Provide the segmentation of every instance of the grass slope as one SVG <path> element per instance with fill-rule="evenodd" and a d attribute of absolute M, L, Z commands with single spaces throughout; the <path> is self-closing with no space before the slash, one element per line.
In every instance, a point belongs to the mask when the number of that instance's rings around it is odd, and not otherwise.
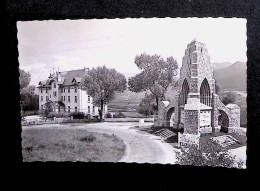
<path fill-rule="evenodd" d="M 89 161 L 98 162 L 117 162 L 124 154 L 125 146 L 122 140 L 119 139 L 115 136 L 105 134 L 95 133 L 91 133 L 85 130 L 81 130 L 77 129 L 74 130 L 70 129 L 28 129 L 22 131 L 22 148 L 23 160 L 27 162 L 32 161 L 78 161 L 91 162 Z"/>

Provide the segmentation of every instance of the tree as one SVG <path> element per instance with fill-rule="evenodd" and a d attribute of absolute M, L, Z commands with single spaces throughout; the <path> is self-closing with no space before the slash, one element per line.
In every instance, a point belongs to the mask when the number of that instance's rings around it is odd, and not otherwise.
<path fill-rule="evenodd" d="M 53 105 L 51 101 L 47 101 L 45 104 L 44 115 L 46 117 L 48 117 L 49 113 L 53 111 Z"/>
<path fill-rule="evenodd" d="M 92 69 L 88 71 L 88 75 L 85 77 L 84 84 L 85 88 L 86 86 L 87 94 L 93 97 L 94 105 L 100 106 L 99 113 L 100 119 L 102 119 L 104 105 L 114 98 L 115 92 L 123 92 L 126 88 L 126 84 L 127 82 L 125 76 L 114 69 L 109 69 L 105 66 L 101 67 L 93 68 Z"/>
<path fill-rule="evenodd" d="M 28 86 L 20 90 L 21 102 L 22 110 L 25 111 L 37 111 L 39 108 L 39 96 L 35 94 L 32 90 L 30 86 Z"/>
<path fill-rule="evenodd" d="M 225 92 L 221 94 L 220 98 L 223 104 L 226 105 L 230 103 L 236 103 L 237 99 L 237 95 L 235 93 L 231 92 Z"/>
<path fill-rule="evenodd" d="M 35 86 L 31 85 L 29 86 L 31 79 L 31 74 L 28 72 L 23 71 L 25 70 L 19 69 L 20 76 L 19 77 L 20 86 L 21 104 L 21 108 L 23 111 L 34 110 L 34 111 L 38 110 L 38 96 L 34 94 Z"/>
<path fill-rule="evenodd" d="M 23 71 L 25 70 L 19 69 L 20 77 L 19 75 L 20 89 L 22 89 L 28 86 L 31 80 L 31 74 L 28 72 Z"/>
<path fill-rule="evenodd" d="M 215 143 L 212 141 L 208 141 L 205 145 L 201 146 L 201 148 L 194 147 L 190 145 L 186 147 L 181 147 L 181 151 L 177 153 L 176 157 L 180 165 L 184 165 L 203 166 L 222 167 L 226 167 L 230 168 L 235 166 L 236 164 L 238 168 L 242 168 L 243 164 L 242 160 L 237 163 L 235 161 L 235 157 L 230 155 L 229 153 L 221 150 L 220 146 Z"/>
<path fill-rule="evenodd" d="M 33 85 L 28 85 L 27 87 L 30 92 L 33 93 L 35 92 L 36 87 Z"/>
<path fill-rule="evenodd" d="M 174 78 L 177 74 L 177 70 L 178 66 L 177 62 L 173 57 L 169 57 L 166 61 L 164 59 L 157 55 L 153 55 L 151 56 L 144 53 L 139 56 L 137 55 L 135 58 L 135 63 L 140 70 L 142 70 L 142 72 L 138 74 L 133 77 L 129 78 L 128 83 L 130 91 L 135 92 L 140 92 L 144 91 L 149 90 L 154 97 L 156 101 L 157 110 L 158 110 L 159 100 L 165 99 L 165 94 L 169 85 L 173 82 Z"/>
<path fill-rule="evenodd" d="M 156 109 L 156 105 L 152 103 L 154 99 L 152 95 L 150 94 L 148 94 L 146 93 L 144 98 L 141 101 L 138 108 L 137 109 L 139 113 L 145 115 L 145 116 L 154 115 Z"/>

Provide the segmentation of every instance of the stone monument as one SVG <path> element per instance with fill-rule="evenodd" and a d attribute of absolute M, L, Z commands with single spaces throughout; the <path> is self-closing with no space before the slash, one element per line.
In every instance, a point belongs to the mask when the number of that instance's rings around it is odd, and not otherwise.
<path fill-rule="evenodd" d="M 204 44 L 195 39 L 190 43 L 188 44 L 182 62 L 182 66 L 180 70 L 180 77 L 175 87 L 174 100 L 172 103 L 163 101 L 159 104 L 158 119 L 157 125 L 162 126 L 169 126 L 169 120 L 173 118 L 173 128 L 184 129 L 183 134 L 181 134 L 179 142 L 181 146 L 189 144 L 199 146 L 199 139 L 201 134 L 216 132 L 220 131 L 221 126 L 226 126 L 226 128 L 233 127 L 240 127 L 240 108 L 235 104 L 225 106 L 220 100 L 218 96 L 215 92 L 215 81 L 213 77 L 213 68 L 210 61 L 210 57 L 208 54 L 208 50 Z"/>

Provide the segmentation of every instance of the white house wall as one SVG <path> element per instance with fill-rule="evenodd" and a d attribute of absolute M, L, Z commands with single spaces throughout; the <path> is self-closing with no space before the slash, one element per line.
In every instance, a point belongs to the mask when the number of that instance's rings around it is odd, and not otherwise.
<path fill-rule="evenodd" d="M 64 103 L 65 107 L 65 111 L 68 112 L 68 107 L 70 107 L 70 112 L 75 112 L 75 106 L 79 112 L 84 112 L 85 114 L 89 114 L 92 116 L 96 115 L 97 117 L 99 114 L 98 109 L 100 108 L 93 105 L 93 98 L 88 99 L 88 94 L 87 96 L 86 90 L 82 89 L 82 87 L 77 85 L 73 86 L 63 86 L 59 84 L 58 83 L 55 77 L 51 83 L 51 87 L 47 87 L 48 90 L 46 94 L 46 89 L 47 88 L 43 87 L 44 88 L 38 87 L 39 97 L 39 106 L 41 111 L 43 105 L 43 109 L 45 109 L 45 105 L 48 100 L 55 102 L 61 101 Z M 105 114 L 107 111 L 107 105 L 105 105 L 104 108 L 103 113 Z M 77 96 L 77 102 L 75 102 L 75 96 Z M 70 96 L 70 103 L 68 100 L 68 96 Z M 56 83 L 56 87 L 54 89 L 54 83 Z M 75 91 L 75 86 L 77 89 L 76 93 Z M 68 92 L 68 88 L 70 88 L 70 92 Z M 57 109 L 56 107 L 55 111 L 59 111 Z M 54 93 L 54 92 L 56 92 L 56 97 Z M 41 96 L 43 100 L 41 102 Z M 42 88 L 42 92 L 41 94 L 41 90 Z"/>
<path fill-rule="evenodd" d="M 42 92 L 41 94 L 41 89 L 39 89 L 39 108 L 42 109 L 42 105 L 43 105 L 43 109 L 45 109 L 44 104 L 48 101 L 49 97 L 50 90 L 47 89 L 47 94 L 46 92 L 46 88 L 42 88 Z M 41 101 L 42 98 L 43 101 Z"/>

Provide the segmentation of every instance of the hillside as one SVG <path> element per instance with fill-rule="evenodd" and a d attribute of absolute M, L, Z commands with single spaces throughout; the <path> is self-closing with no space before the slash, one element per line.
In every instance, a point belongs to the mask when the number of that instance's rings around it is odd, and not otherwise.
<path fill-rule="evenodd" d="M 224 67 L 224 64 L 214 64 L 219 66 L 216 67 L 222 67 L 222 68 L 214 71 L 214 77 L 219 84 L 221 85 L 223 90 L 238 91 L 246 91 L 246 63 L 242 62 L 237 62 L 235 63 L 230 65 L 230 63 L 226 63 L 226 67 Z M 122 112 L 126 113 L 130 115 L 134 114 L 135 115 L 137 114 L 136 110 L 145 94 L 145 92 L 135 93 L 127 89 L 125 92 L 121 93 L 116 93 L 115 98 L 115 99 L 111 101 L 108 105 L 108 107 L 109 111 L 116 112 Z M 166 94 L 166 99 L 173 99 L 173 90 L 172 86 L 170 86 Z M 132 73 L 128 73 L 124 75 L 126 76 L 126 78 L 136 75 Z"/>
<path fill-rule="evenodd" d="M 115 99 L 111 101 L 108 105 L 108 107 L 109 111 L 116 112 L 135 112 L 141 101 L 145 96 L 145 93 L 147 92 L 142 92 L 138 93 L 132 92 L 128 89 L 121 93 L 116 93 L 115 98 Z M 170 86 L 167 91 L 165 97 L 166 95 L 166 99 L 172 99 L 173 88 Z"/>
<path fill-rule="evenodd" d="M 115 97 L 108 105 L 109 112 L 110 111 L 117 112 L 121 112 L 125 111 L 131 112 L 135 111 L 135 110 L 144 96 L 145 96 L 145 92 L 136 93 L 131 91 L 127 89 L 122 93 L 116 93 Z"/>
<path fill-rule="evenodd" d="M 229 62 L 214 62 L 212 63 L 211 63 L 213 67 L 214 71 L 217 70 L 228 67 L 229 66 L 233 64 Z"/>
<path fill-rule="evenodd" d="M 229 90 L 246 91 L 246 63 L 244 62 L 235 62 L 235 63 L 225 68 L 219 69 L 220 70 L 215 70 L 213 74 L 214 78 L 218 84 L 220 84 L 224 90 Z"/>

